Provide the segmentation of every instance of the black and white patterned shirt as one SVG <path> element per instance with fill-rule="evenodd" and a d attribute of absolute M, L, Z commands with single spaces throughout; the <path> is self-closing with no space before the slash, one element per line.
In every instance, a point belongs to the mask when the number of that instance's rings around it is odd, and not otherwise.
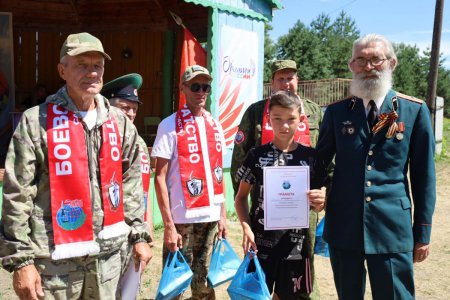
<path fill-rule="evenodd" d="M 250 150 L 243 164 L 239 169 L 236 175 L 236 179 L 253 185 L 251 192 L 250 225 L 255 235 L 255 239 L 258 249 L 258 257 L 263 258 L 274 255 L 286 259 L 302 259 L 305 255 L 309 256 L 305 244 L 307 229 L 276 230 L 264 231 L 264 206 L 263 171 L 264 167 L 277 166 L 311 166 L 310 171 L 310 178 L 311 188 L 319 188 L 320 186 L 315 180 L 312 167 L 314 163 L 316 152 L 313 148 L 303 146 L 299 144 L 295 150 L 288 152 L 284 152 L 275 147 L 272 142 Z"/>

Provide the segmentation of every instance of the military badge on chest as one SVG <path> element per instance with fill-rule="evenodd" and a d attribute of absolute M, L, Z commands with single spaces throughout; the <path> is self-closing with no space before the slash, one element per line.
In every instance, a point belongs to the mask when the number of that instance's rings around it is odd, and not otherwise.
<path fill-rule="evenodd" d="M 347 121 L 342 122 L 343 126 L 341 130 L 342 134 L 345 135 L 352 135 L 354 134 L 356 130 L 355 127 L 351 121 L 347 120 Z"/>

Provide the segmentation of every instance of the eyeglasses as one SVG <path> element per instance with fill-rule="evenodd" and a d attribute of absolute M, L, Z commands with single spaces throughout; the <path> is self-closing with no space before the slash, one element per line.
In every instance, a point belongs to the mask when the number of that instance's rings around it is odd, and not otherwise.
<path fill-rule="evenodd" d="M 211 85 L 209 84 L 204 84 L 194 83 L 190 85 L 186 84 L 183 84 L 190 88 L 191 91 L 195 93 L 199 92 L 201 90 L 206 93 L 209 93 L 211 89 Z"/>
<path fill-rule="evenodd" d="M 386 58 L 373 57 L 369 59 L 368 59 L 360 57 L 353 60 L 353 62 L 355 62 L 357 66 L 362 67 L 366 66 L 367 62 L 370 62 L 371 65 L 375 67 L 375 66 L 379 66 L 383 64 L 384 62 L 385 61 L 390 59 Z"/>

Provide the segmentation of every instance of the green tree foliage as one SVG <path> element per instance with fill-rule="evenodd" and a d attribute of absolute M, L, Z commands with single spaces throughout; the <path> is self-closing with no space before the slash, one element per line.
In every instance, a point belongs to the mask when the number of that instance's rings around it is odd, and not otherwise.
<path fill-rule="evenodd" d="M 450 70 L 445 68 L 441 65 L 438 70 L 438 78 L 436 95 L 444 98 L 444 114 L 446 117 L 450 117 Z"/>
<path fill-rule="evenodd" d="M 398 60 L 398 66 L 394 73 L 394 89 L 400 92 L 417 97 L 426 101 L 427 96 L 428 82 L 428 77 L 430 66 L 431 52 L 428 50 L 422 52 L 415 46 L 408 45 L 402 43 L 393 45 L 396 52 Z M 436 95 L 442 97 L 446 100 L 444 104 L 445 106 L 444 111 L 446 116 L 450 116 L 450 70 L 443 67 L 444 60 L 442 59 L 440 62 L 438 70 L 438 78 Z"/>
<path fill-rule="evenodd" d="M 359 37 L 359 31 L 356 27 L 356 23 L 343 10 L 336 19 L 332 23 L 329 16 L 325 14 L 321 14 L 307 26 L 299 21 L 290 29 L 288 33 L 280 38 L 277 45 L 277 50 L 278 58 L 283 59 L 293 59 L 298 63 L 300 79 L 304 80 L 311 80 L 340 77 L 341 78 L 350 78 L 351 76 L 347 66 L 347 62 L 351 54 L 352 42 Z"/>
<path fill-rule="evenodd" d="M 414 96 L 422 99 L 426 99 L 427 89 L 427 80 L 429 65 L 429 57 L 421 56 L 419 48 L 418 47 L 401 43 L 399 44 L 394 44 L 394 49 L 396 53 L 398 61 L 398 64 L 393 76 L 394 89 L 405 94 Z"/>
<path fill-rule="evenodd" d="M 278 59 L 291 59 L 297 62 L 298 72 L 301 80 L 310 80 L 322 78 L 330 78 L 331 74 L 331 64 L 329 55 L 323 50 L 323 44 L 318 35 L 313 32 L 300 21 L 297 21 L 293 28 L 291 28 L 287 34 L 281 37 L 278 42 Z"/>
<path fill-rule="evenodd" d="M 351 78 L 351 73 L 348 67 L 348 61 L 351 56 L 353 43 L 360 35 L 359 30 L 357 29 L 355 21 L 348 16 L 344 11 L 342 11 L 333 23 L 331 29 L 331 33 L 327 45 L 330 51 L 334 55 L 331 55 L 331 63 L 333 77 L 342 78 Z"/>
<path fill-rule="evenodd" d="M 269 33 L 273 28 L 270 24 L 266 23 L 265 22 L 264 41 L 264 82 L 268 82 L 271 81 L 271 73 L 270 64 L 276 57 L 276 47 L 274 43 L 270 38 Z"/>
<path fill-rule="evenodd" d="M 327 14 L 321 14 L 307 26 L 299 20 L 291 29 L 274 44 L 268 36 L 267 32 L 273 28 L 269 25 L 266 26 L 265 45 L 265 70 L 264 81 L 270 81 L 271 77 L 269 64 L 274 58 L 281 59 L 291 59 L 297 62 L 299 76 L 301 80 L 315 80 L 331 78 L 352 78 L 351 73 L 348 68 L 348 61 L 351 56 L 353 42 L 359 37 L 360 33 L 354 20 L 343 11 L 342 11 L 333 22 Z M 421 53 L 418 47 L 402 43 L 393 45 L 399 61 L 393 76 L 394 89 L 400 92 L 420 98 L 425 100 L 427 95 L 428 77 L 430 65 L 430 51 L 425 51 Z M 443 61 L 441 61 L 438 73 L 437 94 L 445 99 L 445 114 L 450 117 L 450 70 L 443 67 Z"/>

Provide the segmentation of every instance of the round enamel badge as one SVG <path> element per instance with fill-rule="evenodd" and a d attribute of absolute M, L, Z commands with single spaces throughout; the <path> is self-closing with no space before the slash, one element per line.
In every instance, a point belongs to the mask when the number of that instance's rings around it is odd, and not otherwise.
<path fill-rule="evenodd" d="M 235 144 L 239 144 L 243 142 L 245 139 L 244 133 L 242 131 L 238 131 L 235 136 L 235 141 L 234 139 Z"/>

